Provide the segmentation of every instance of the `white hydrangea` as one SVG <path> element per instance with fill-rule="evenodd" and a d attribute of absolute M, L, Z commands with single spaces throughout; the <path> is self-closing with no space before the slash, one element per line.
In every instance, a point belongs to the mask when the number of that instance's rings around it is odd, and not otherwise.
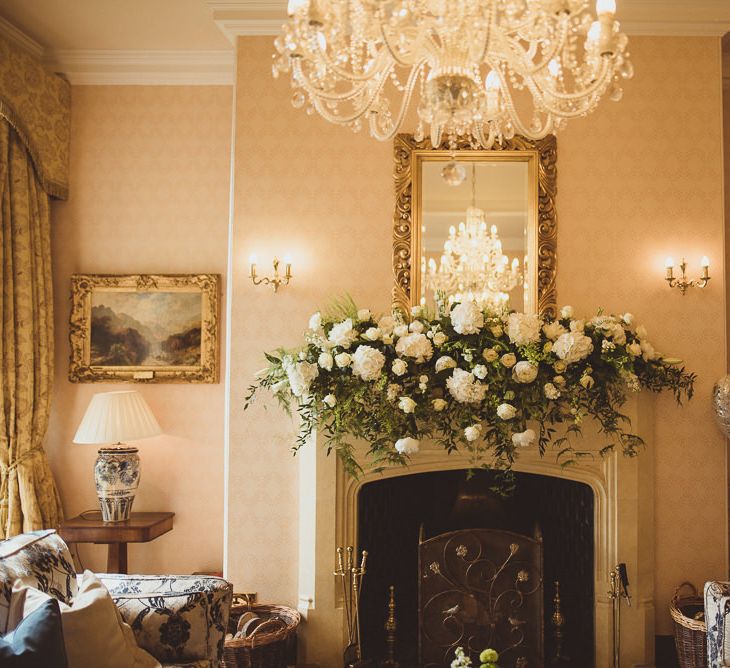
<path fill-rule="evenodd" d="M 396 345 L 396 352 L 400 355 L 408 357 L 415 358 L 416 362 L 421 363 L 431 358 L 433 354 L 433 346 L 430 340 L 422 333 L 414 332 L 400 338 Z"/>
<path fill-rule="evenodd" d="M 501 403 L 497 408 L 497 415 L 503 420 L 509 420 L 515 417 L 517 412 L 515 407 L 508 403 Z"/>
<path fill-rule="evenodd" d="M 482 311 L 475 301 L 471 301 L 456 304 L 451 312 L 450 319 L 455 331 L 460 334 L 465 335 L 478 333 L 484 325 L 484 316 Z"/>
<path fill-rule="evenodd" d="M 447 369 L 456 367 L 457 365 L 456 361 L 452 357 L 448 356 L 442 356 L 437 359 L 435 366 L 435 371 L 440 372 Z"/>
<path fill-rule="evenodd" d="M 555 342 L 553 346 L 553 352 L 562 360 L 569 364 L 579 361 L 589 356 L 593 351 L 593 343 L 591 339 L 580 332 L 576 331 L 571 331 L 560 336 Z"/>
<path fill-rule="evenodd" d="M 484 400 L 488 386 L 479 382 L 471 373 L 462 369 L 455 368 L 446 383 L 449 392 L 455 400 L 461 403 L 478 403 Z"/>
<path fill-rule="evenodd" d="M 367 381 L 372 381 L 378 378 L 385 363 L 385 357 L 382 352 L 371 346 L 363 345 L 359 345 L 352 357 L 352 373 Z"/>
<path fill-rule="evenodd" d="M 546 383 L 543 387 L 543 391 L 546 398 L 550 400 L 557 400 L 560 396 L 560 392 L 556 386 L 552 383 Z"/>
<path fill-rule="evenodd" d="M 329 341 L 335 345 L 343 348 L 348 349 L 357 338 L 358 334 L 356 330 L 353 327 L 352 319 L 349 318 L 334 325 L 331 329 L 328 335 Z"/>
<path fill-rule="evenodd" d="M 327 352 L 322 352 L 318 357 L 318 363 L 320 367 L 328 371 L 332 370 L 334 362 L 334 359 L 331 353 Z"/>
<path fill-rule="evenodd" d="M 404 324 L 399 325 L 395 326 L 393 332 L 394 336 L 399 337 L 405 336 L 408 334 L 409 330 L 408 331 L 408 326 Z"/>
<path fill-rule="evenodd" d="M 582 333 L 585 327 L 585 322 L 582 318 L 578 320 L 571 320 L 569 327 L 571 332 L 575 332 Z"/>
<path fill-rule="evenodd" d="M 291 390 L 294 396 L 301 397 L 306 395 L 309 391 L 312 381 L 319 375 L 319 370 L 316 364 L 303 361 L 295 362 L 289 358 L 284 364 L 284 368 L 286 372 Z"/>
<path fill-rule="evenodd" d="M 407 363 L 401 359 L 397 359 L 392 362 L 391 368 L 392 372 L 397 376 L 401 376 L 406 373 L 407 369 Z"/>
<path fill-rule="evenodd" d="M 513 380 L 520 383 L 527 384 L 532 382 L 537 378 L 538 372 L 538 367 L 535 365 L 527 361 L 520 361 L 513 367 L 512 374 Z"/>
<path fill-rule="evenodd" d="M 539 341 L 542 324 L 542 320 L 537 314 L 517 313 L 510 313 L 507 319 L 507 333 L 511 342 L 518 346 L 527 345 Z"/>
<path fill-rule="evenodd" d="M 552 341 L 556 340 L 560 336 L 565 333 L 567 333 L 567 331 L 559 321 L 554 321 L 543 326 L 543 331 L 546 337 Z"/>
<path fill-rule="evenodd" d="M 405 455 L 409 455 L 417 453 L 419 450 L 420 445 L 418 440 L 411 437 L 407 437 L 399 439 L 395 442 L 395 448 L 398 453 Z"/>
<path fill-rule="evenodd" d="M 411 397 L 404 396 L 400 398 L 398 405 L 399 409 L 408 414 L 414 413 L 417 405 L 415 401 Z"/>
<path fill-rule="evenodd" d="M 530 429 L 526 429 L 525 431 L 512 434 L 512 441 L 515 446 L 520 447 L 529 447 L 535 442 L 536 438 L 536 434 L 534 430 Z"/>
<path fill-rule="evenodd" d="M 415 333 L 421 333 L 424 331 L 425 327 L 422 322 L 421 322 L 417 320 L 412 322 L 411 322 L 409 326 L 409 331 Z"/>

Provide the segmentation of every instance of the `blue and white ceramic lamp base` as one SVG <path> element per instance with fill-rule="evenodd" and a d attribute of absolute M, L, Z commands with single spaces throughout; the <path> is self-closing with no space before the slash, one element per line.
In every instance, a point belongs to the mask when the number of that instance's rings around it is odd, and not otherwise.
<path fill-rule="evenodd" d="M 123 445 L 118 447 L 112 447 L 100 448 L 94 469 L 96 489 L 102 515 L 102 520 L 106 522 L 117 522 L 129 519 L 133 503 L 140 480 L 140 461 L 137 448 Z"/>

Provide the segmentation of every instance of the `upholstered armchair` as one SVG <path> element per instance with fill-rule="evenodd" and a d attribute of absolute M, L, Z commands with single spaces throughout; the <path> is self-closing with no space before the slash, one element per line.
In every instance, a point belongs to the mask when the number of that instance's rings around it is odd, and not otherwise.
<path fill-rule="evenodd" d="M 163 576 L 101 574 L 97 575 L 108 589 L 124 620 L 131 626 L 139 645 L 167 667 L 202 668 L 217 668 L 220 664 L 232 597 L 232 586 L 222 578 L 205 576 Z M 0 543 L 0 633 L 7 633 L 9 603 L 13 584 L 18 579 L 28 586 L 37 588 L 68 604 L 77 592 L 77 577 L 69 549 L 54 530 L 46 530 L 17 536 Z"/>
<path fill-rule="evenodd" d="M 724 668 L 730 666 L 730 582 L 706 582 L 704 590 L 705 617 L 707 629 L 708 668 Z"/>

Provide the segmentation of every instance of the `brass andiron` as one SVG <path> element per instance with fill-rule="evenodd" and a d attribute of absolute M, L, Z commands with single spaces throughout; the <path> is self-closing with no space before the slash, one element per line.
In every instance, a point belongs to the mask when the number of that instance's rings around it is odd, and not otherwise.
<path fill-rule="evenodd" d="M 626 600 L 628 606 L 631 607 L 631 598 L 628 591 L 629 581 L 628 583 L 627 571 L 625 563 L 618 563 L 609 575 L 610 581 L 610 589 L 608 593 L 608 598 L 612 601 L 613 615 L 613 668 L 620 668 L 620 607 L 622 598 Z"/>
<path fill-rule="evenodd" d="M 552 664 L 557 664 L 569 662 L 569 658 L 562 655 L 562 648 L 564 640 L 564 633 L 565 619 L 561 610 L 560 581 L 554 581 L 555 593 L 553 599 L 553 613 L 551 617 L 551 622 L 553 629 L 553 635 L 555 643 L 555 654 L 552 660 Z"/>
<path fill-rule="evenodd" d="M 389 597 L 387 609 L 388 611 L 385 625 L 387 653 L 387 659 L 381 665 L 385 667 L 394 668 L 398 668 L 399 664 L 395 658 L 395 652 L 397 623 L 395 613 L 396 606 L 395 601 L 395 588 L 392 584 L 389 588 Z"/>
<path fill-rule="evenodd" d="M 336 551 L 337 555 L 337 569 L 333 574 L 341 584 L 343 593 L 343 599 L 348 635 L 348 643 L 344 653 L 344 660 L 345 666 L 353 665 L 362 659 L 360 630 L 359 605 L 363 579 L 366 573 L 367 551 L 362 551 L 360 566 L 356 567 L 354 549 L 351 545 L 346 548 L 338 547 Z"/>

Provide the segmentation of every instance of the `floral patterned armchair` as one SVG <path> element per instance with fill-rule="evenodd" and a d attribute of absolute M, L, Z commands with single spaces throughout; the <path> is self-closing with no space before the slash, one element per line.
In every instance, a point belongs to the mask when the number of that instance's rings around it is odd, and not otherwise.
<path fill-rule="evenodd" d="M 139 645 L 168 667 L 201 668 L 217 668 L 220 663 L 232 596 L 232 586 L 221 578 L 205 576 L 165 576 L 100 574 L 99 577 L 108 589 L 124 620 L 131 626 Z M 77 576 L 68 547 L 53 529 L 18 535 L 0 543 L 0 633 L 7 633 L 8 611 L 13 582 L 18 579 L 49 594 L 68 604 L 77 591 Z"/>
<path fill-rule="evenodd" d="M 705 619 L 707 626 L 707 642 L 708 668 L 722 668 L 730 666 L 730 582 L 706 582 L 704 590 Z"/>

